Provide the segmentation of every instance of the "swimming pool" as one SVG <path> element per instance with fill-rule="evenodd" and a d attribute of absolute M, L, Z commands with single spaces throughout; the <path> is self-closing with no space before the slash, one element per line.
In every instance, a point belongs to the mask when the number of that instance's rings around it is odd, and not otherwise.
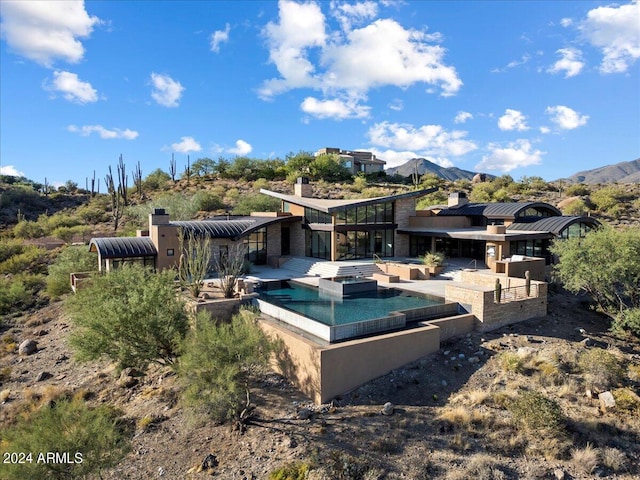
<path fill-rule="evenodd" d="M 263 283 L 256 291 L 259 295 L 257 303 L 262 312 L 330 342 L 397 329 L 405 327 L 408 321 L 419 320 L 441 314 L 444 300 L 420 295 L 393 288 L 379 288 L 374 291 L 342 296 L 338 296 L 298 282 L 288 280 Z"/>

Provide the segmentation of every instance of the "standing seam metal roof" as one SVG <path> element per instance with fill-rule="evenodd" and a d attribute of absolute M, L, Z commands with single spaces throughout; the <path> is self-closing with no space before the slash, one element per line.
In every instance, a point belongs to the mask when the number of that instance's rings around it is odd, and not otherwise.
<path fill-rule="evenodd" d="M 289 215 L 287 216 L 268 217 L 252 216 L 248 216 L 235 219 L 217 219 L 197 221 L 180 221 L 170 222 L 171 225 L 193 232 L 197 236 L 203 237 L 208 236 L 211 238 L 229 238 L 235 240 L 247 235 L 260 228 L 265 227 L 274 223 L 287 223 L 301 220 L 301 216 L 295 216 Z"/>
<path fill-rule="evenodd" d="M 440 211 L 437 216 L 483 216 L 489 218 L 515 218 L 520 212 L 530 208 L 538 208 L 549 211 L 556 216 L 560 216 L 562 212 L 552 205 L 542 202 L 502 202 L 498 203 L 472 203 L 455 208 L 447 208 Z"/>
<path fill-rule="evenodd" d="M 92 238 L 88 247 L 91 252 L 98 252 L 101 258 L 129 258 L 136 257 L 157 256 L 157 250 L 149 237 L 116 237 L 112 238 Z"/>
<path fill-rule="evenodd" d="M 557 236 L 565 229 L 569 226 L 575 223 L 586 223 L 595 226 L 600 224 L 597 220 L 591 217 L 563 216 L 556 216 L 554 217 L 548 217 L 529 223 L 522 222 L 517 222 L 507 227 L 507 231 L 527 231 L 550 232 Z"/>

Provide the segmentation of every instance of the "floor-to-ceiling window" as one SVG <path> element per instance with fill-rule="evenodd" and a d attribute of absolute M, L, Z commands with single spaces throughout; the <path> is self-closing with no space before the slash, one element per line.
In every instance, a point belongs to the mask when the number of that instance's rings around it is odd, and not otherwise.
<path fill-rule="evenodd" d="M 331 260 L 331 231 L 318 231 L 306 230 L 305 235 L 306 256 L 316 258 Z"/>
<path fill-rule="evenodd" d="M 246 256 L 249 261 L 257 265 L 266 264 L 267 260 L 267 241 L 266 226 L 251 233 L 245 241 L 247 248 Z"/>

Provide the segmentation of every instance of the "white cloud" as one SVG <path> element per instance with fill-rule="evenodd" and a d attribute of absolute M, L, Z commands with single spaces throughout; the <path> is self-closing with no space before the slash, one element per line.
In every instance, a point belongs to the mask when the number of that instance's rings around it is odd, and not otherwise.
<path fill-rule="evenodd" d="M 353 98 L 349 98 L 345 100 L 338 99 L 326 100 L 319 100 L 313 97 L 307 97 L 301 104 L 301 110 L 315 117 L 323 119 L 328 118 L 339 120 L 350 118 L 365 118 L 369 117 L 370 111 L 370 107 L 358 104 L 357 100 Z"/>
<path fill-rule="evenodd" d="M 247 142 L 241 139 L 240 139 L 235 142 L 236 147 L 227 149 L 227 152 L 240 156 L 248 155 L 254 148 Z"/>
<path fill-rule="evenodd" d="M 96 102 L 98 98 L 97 92 L 89 82 L 84 82 L 80 80 L 77 74 L 65 71 L 55 71 L 53 74 L 53 81 L 49 84 L 45 84 L 44 88 L 49 91 L 62 93 L 64 98 L 69 101 L 76 103 L 83 104 Z"/>
<path fill-rule="evenodd" d="M 139 132 L 128 129 L 123 130 L 118 128 L 108 129 L 100 125 L 87 125 L 79 127 L 75 125 L 70 125 L 66 128 L 70 132 L 79 134 L 82 136 L 89 136 L 93 133 L 97 133 L 102 139 L 118 139 L 133 140 L 139 136 Z"/>
<path fill-rule="evenodd" d="M 228 42 L 229 38 L 230 28 L 230 24 L 226 22 L 225 30 L 218 30 L 211 34 L 211 40 L 210 45 L 211 51 L 216 52 L 220 52 L 220 44 Z"/>
<path fill-rule="evenodd" d="M 551 116 L 551 121 L 557 125 L 560 129 L 567 130 L 575 129 L 586 124 L 589 118 L 589 115 L 582 115 L 570 108 L 562 105 L 557 105 L 559 106 L 547 107 L 545 111 L 547 114 Z"/>
<path fill-rule="evenodd" d="M 6 175 L 10 176 L 23 177 L 24 173 L 20 171 L 19 171 L 12 165 L 8 165 L 0 167 L 0 175 Z"/>
<path fill-rule="evenodd" d="M 562 18 L 560 22 L 561 26 L 565 27 L 565 28 L 570 26 L 573 25 L 573 20 L 570 18 Z"/>
<path fill-rule="evenodd" d="M 529 62 L 532 56 L 528 54 L 524 54 L 519 60 L 514 60 L 508 63 L 506 67 L 500 68 L 495 68 L 490 72 L 495 73 L 502 73 L 508 70 L 525 64 Z"/>
<path fill-rule="evenodd" d="M 539 131 L 543 134 L 547 134 L 551 132 L 551 130 L 550 128 L 545 126 L 541 126 L 539 129 Z"/>
<path fill-rule="evenodd" d="M 88 15 L 83 1 L 72 2 L 68 1 L 39 0 L 21 1 L 8 1 L 2 0 L 2 20 L 0 24 L 0 29 L 10 48 L 20 55 L 30 59 L 49 68 L 57 58 L 72 63 L 78 63 L 84 57 L 84 47 L 78 39 L 89 37 L 95 24 L 100 24 L 98 17 Z"/>
<path fill-rule="evenodd" d="M 573 48 L 565 48 L 555 51 L 561 58 L 555 62 L 553 66 L 548 69 L 547 72 L 552 73 L 558 73 L 565 72 L 565 78 L 569 78 L 578 75 L 582 70 L 585 64 L 582 60 L 582 53 L 580 50 Z"/>
<path fill-rule="evenodd" d="M 529 128 L 526 124 L 526 117 L 519 111 L 511 109 L 506 109 L 504 115 L 499 118 L 498 122 L 498 126 L 501 130 L 506 131 L 510 131 L 514 130 L 521 131 L 527 130 Z"/>
<path fill-rule="evenodd" d="M 603 55 L 600 71 L 604 73 L 618 73 L 625 72 L 640 56 L 640 1 L 637 0 L 621 6 L 614 5 L 598 7 L 589 11 L 586 18 L 580 23 L 579 28 L 585 38 L 594 46 L 600 49 Z"/>
<path fill-rule="evenodd" d="M 155 73 L 151 73 L 151 81 L 153 86 L 153 90 L 151 94 L 152 98 L 160 105 L 167 107 L 176 107 L 179 105 L 179 101 L 185 88 L 177 81 L 173 80 L 170 76 Z"/>
<path fill-rule="evenodd" d="M 404 109 L 404 105 L 402 100 L 396 98 L 389 104 L 389 108 L 394 111 L 401 111 Z"/>
<path fill-rule="evenodd" d="M 530 142 L 524 138 L 511 143 L 504 147 L 497 143 L 492 143 L 488 144 L 489 154 L 482 157 L 482 161 L 475 166 L 475 170 L 482 171 L 488 170 L 493 171 L 509 172 L 517 168 L 540 164 L 545 153 L 539 150 L 534 150 Z"/>
<path fill-rule="evenodd" d="M 450 164 L 449 157 L 458 157 L 477 149 L 477 145 L 473 142 L 466 139 L 467 132 L 458 130 L 446 131 L 441 125 L 424 125 L 417 128 L 411 125 L 385 122 L 374 124 L 368 131 L 367 135 L 372 145 L 402 152 L 414 152 L 416 157 L 436 157 L 441 164 Z"/>
<path fill-rule="evenodd" d="M 378 12 L 378 6 L 375 2 L 367 0 L 367 1 L 355 3 L 346 3 L 334 1 L 330 3 L 331 14 L 339 21 L 343 30 L 347 31 L 351 30 L 353 24 L 361 24 L 368 20 L 376 17 Z"/>
<path fill-rule="evenodd" d="M 182 153 L 198 152 L 202 150 L 201 146 L 194 138 L 189 136 L 184 136 L 186 137 L 181 137 L 181 141 L 177 143 L 173 143 L 170 147 L 171 151 Z"/>
<path fill-rule="evenodd" d="M 468 120 L 469 120 L 473 119 L 473 115 L 471 113 L 464 111 L 459 111 L 454 119 L 454 123 L 458 124 L 460 123 L 464 123 Z"/>
<path fill-rule="evenodd" d="M 378 13 L 373 4 L 366 2 L 351 5 L 332 3 L 333 13 L 349 17 L 349 28 L 342 32 L 333 32 L 329 30 L 319 4 L 310 2 L 300 4 L 285 0 L 280 0 L 279 5 L 279 23 L 269 22 L 263 30 L 270 52 L 270 62 L 274 64 L 280 73 L 280 77 L 266 80 L 258 91 L 261 98 L 268 99 L 291 89 L 306 88 L 322 90 L 328 99 L 338 96 L 360 98 L 366 95 L 369 89 L 382 86 L 395 86 L 403 88 L 419 83 L 440 87 L 443 96 L 454 95 L 462 85 L 455 68 L 444 64 L 445 49 L 435 43 L 440 40 L 440 34 L 428 34 L 424 31 L 405 28 L 392 19 L 379 19 L 360 28 L 351 28 L 355 19 L 365 23 Z"/>

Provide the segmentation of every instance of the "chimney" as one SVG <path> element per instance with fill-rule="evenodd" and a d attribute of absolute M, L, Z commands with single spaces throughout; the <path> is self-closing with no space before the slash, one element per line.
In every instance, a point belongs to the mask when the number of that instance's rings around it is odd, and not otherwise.
<path fill-rule="evenodd" d="M 154 208 L 149 216 L 149 225 L 161 225 L 169 223 L 169 214 L 162 208 Z"/>
<path fill-rule="evenodd" d="M 448 208 L 457 208 L 468 204 L 468 200 L 464 192 L 453 192 L 449 194 L 448 201 Z"/>
<path fill-rule="evenodd" d="M 307 177 L 298 177 L 294 186 L 294 192 L 295 196 L 302 197 L 312 197 L 312 188 Z"/>

